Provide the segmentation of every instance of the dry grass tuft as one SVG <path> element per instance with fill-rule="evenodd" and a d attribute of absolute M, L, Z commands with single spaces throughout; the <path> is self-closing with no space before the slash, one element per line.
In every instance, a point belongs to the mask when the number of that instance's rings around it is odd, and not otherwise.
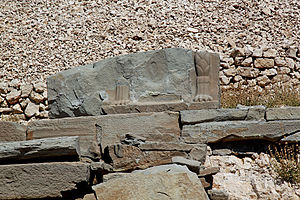
<path fill-rule="evenodd" d="M 277 178 L 284 181 L 296 184 L 300 183 L 300 154 L 300 149 L 298 144 L 291 144 L 285 143 L 285 144 L 269 146 L 269 151 L 271 158 L 271 164 L 270 162 L 271 167 L 275 172 L 277 174 Z"/>
<path fill-rule="evenodd" d="M 235 108 L 239 104 L 247 106 L 261 105 L 265 105 L 267 107 L 293 106 L 300 106 L 300 90 L 291 87 L 287 87 L 281 86 L 282 87 L 277 87 L 271 90 L 267 90 L 259 91 L 252 88 L 248 89 L 236 88 L 238 89 L 222 89 L 221 98 L 221 106 L 224 108 Z"/>

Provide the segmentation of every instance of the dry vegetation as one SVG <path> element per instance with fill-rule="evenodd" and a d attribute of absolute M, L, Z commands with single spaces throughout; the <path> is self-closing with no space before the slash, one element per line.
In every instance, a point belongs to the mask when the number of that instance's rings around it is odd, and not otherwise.
<path fill-rule="evenodd" d="M 239 104 L 247 106 L 261 105 L 265 105 L 267 107 L 293 106 L 300 106 L 300 91 L 292 87 L 282 86 L 277 86 L 276 89 L 259 91 L 254 89 L 244 89 L 240 88 L 234 89 L 222 89 L 221 96 L 221 106 L 224 108 L 235 108 Z"/>
<path fill-rule="evenodd" d="M 300 183 L 300 156 L 299 158 L 300 149 L 298 144 L 291 144 L 285 143 L 287 144 L 283 144 L 275 146 L 269 146 L 269 152 L 271 157 L 271 161 L 270 165 L 277 175 L 277 178 L 281 180 L 296 184 Z"/>

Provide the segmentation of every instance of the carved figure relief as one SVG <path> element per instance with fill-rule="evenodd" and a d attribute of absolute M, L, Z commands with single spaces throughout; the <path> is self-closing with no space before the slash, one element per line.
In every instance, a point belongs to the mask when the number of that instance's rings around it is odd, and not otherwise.
<path fill-rule="evenodd" d="M 209 101 L 213 100 L 213 99 L 210 95 L 209 91 L 210 81 L 210 67 L 211 69 L 210 60 L 210 54 L 207 52 L 197 52 L 196 51 L 195 56 L 196 76 L 197 74 L 196 81 L 196 95 L 194 99 L 194 101 L 198 102 Z"/>
<path fill-rule="evenodd" d="M 118 85 L 117 87 L 116 85 L 115 95 L 115 99 L 113 103 L 117 105 L 122 105 L 128 103 L 129 103 L 129 87 L 125 85 Z"/>

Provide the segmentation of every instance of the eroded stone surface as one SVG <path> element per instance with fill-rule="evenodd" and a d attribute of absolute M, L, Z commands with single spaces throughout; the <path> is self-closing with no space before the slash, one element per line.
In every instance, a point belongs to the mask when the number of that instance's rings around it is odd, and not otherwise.
<path fill-rule="evenodd" d="M 273 120 L 299 120 L 300 118 L 300 107 L 283 107 L 281 108 L 268 108 L 266 112 L 266 119 L 270 121 Z"/>
<path fill-rule="evenodd" d="M 58 73 L 48 78 L 48 96 L 50 111 L 50 117 L 71 117 L 85 115 L 99 115 L 108 112 L 116 112 L 119 108 L 114 105 L 136 104 L 171 103 L 212 101 L 211 100 L 219 101 L 219 82 L 218 84 L 219 57 L 217 54 L 204 51 L 194 53 L 193 51 L 179 48 L 172 48 L 126 55 L 106 59 L 93 64 L 79 67 Z M 206 68 L 205 75 L 200 73 L 200 68 L 196 74 L 195 62 L 201 69 L 202 64 Z M 115 107 L 111 109 L 106 108 L 102 110 L 102 105 L 111 105 Z M 122 107 L 121 110 L 129 110 L 133 108 Z M 160 106 L 158 109 L 169 108 Z M 201 98 L 205 96 L 205 95 L 212 98 Z M 140 110 L 144 109 L 141 106 Z"/>
<path fill-rule="evenodd" d="M 74 157 L 78 159 L 79 155 L 80 155 L 80 151 L 78 143 L 78 139 L 77 135 L 72 137 L 65 137 L 49 138 L 33 140 L 17 142 L 11 142 L 1 143 L 0 148 L 0 162 L 7 162 L 12 161 L 17 162 L 21 160 L 34 159 L 39 159 L 52 158 L 56 159 L 59 157 L 67 156 L 70 158 Z"/>
<path fill-rule="evenodd" d="M 0 142 L 17 141 L 21 141 L 26 139 L 26 126 L 23 125 L 18 123 L 13 122 L 1 121 L 0 119 Z"/>
<path fill-rule="evenodd" d="M 77 184 L 83 182 L 88 182 L 89 180 L 90 173 L 88 164 L 80 163 L 75 163 L 65 162 L 63 163 L 44 163 L 30 164 L 8 165 L 0 165 L 0 199 L 23 199 L 46 198 L 55 198 L 62 197 L 62 192 L 69 191 L 75 189 Z"/>
<path fill-rule="evenodd" d="M 210 143 L 218 142 L 223 141 L 234 141 L 254 139 L 259 139 L 273 141 L 278 141 L 282 137 L 298 131 L 300 130 L 300 120 L 289 120 L 285 121 L 268 122 L 258 121 L 235 121 L 223 122 L 212 122 L 204 123 L 193 125 L 183 125 L 182 136 L 184 137 L 205 140 Z"/>

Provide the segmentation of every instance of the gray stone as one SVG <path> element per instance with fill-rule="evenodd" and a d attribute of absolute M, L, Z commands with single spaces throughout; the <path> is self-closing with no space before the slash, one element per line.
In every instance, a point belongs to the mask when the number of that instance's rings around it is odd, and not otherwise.
<path fill-rule="evenodd" d="M 0 142 L 18 141 L 26 140 L 26 126 L 18 123 L 13 122 L 1 121 L 0 119 Z"/>
<path fill-rule="evenodd" d="M 91 170 L 94 171 L 104 173 L 105 171 L 105 173 L 109 172 L 113 172 L 113 167 L 110 165 L 101 160 L 102 161 L 96 162 L 92 162 L 91 165 Z"/>
<path fill-rule="evenodd" d="M 212 154 L 215 155 L 223 156 L 230 155 L 233 153 L 230 149 L 217 149 L 213 150 Z"/>
<path fill-rule="evenodd" d="M 206 159 L 207 149 L 207 145 L 205 144 L 196 144 L 198 145 L 193 145 L 195 146 L 189 153 L 189 157 L 194 160 L 196 160 L 200 162 L 202 163 L 200 164 L 204 164 Z"/>
<path fill-rule="evenodd" d="M 243 120 L 246 118 L 248 111 L 247 109 L 206 109 L 202 110 L 192 110 L 182 111 L 180 112 L 181 116 L 181 122 L 184 124 L 193 124 L 205 122 L 214 121 L 220 121 L 239 120 Z"/>
<path fill-rule="evenodd" d="M 21 160 L 34 159 L 44 159 L 50 158 L 55 159 L 59 157 L 74 157 L 78 159 L 80 152 L 78 141 L 78 137 L 74 136 L 75 137 L 65 137 L 51 138 L 32 140 L 27 141 L 13 142 L 1 143 L 0 150 L 0 161 L 7 162 L 11 161 L 16 162 Z"/>
<path fill-rule="evenodd" d="M 164 165 L 150 168 L 143 170 L 138 170 L 128 174 L 121 173 L 115 174 L 104 183 L 92 187 L 96 194 L 98 200 L 114 199 L 135 200 L 139 200 L 141 199 L 146 200 L 157 199 L 164 200 L 171 199 L 178 200 L 187 199 L 208 200 L 208 197 L 203 187 L 196 174 L 188 170 L 186 166 L 173 165 Z"/>
<path fill-rule="evenodd" d="M 175 164 L 183 165 L 187 166 L 190 170 L 196 173 L 198 173 L 200 169 L 201 163 L 201 162 L 194 160 L 187 159 L 183 157 L 177 156 L 172 158 L 172 162 Z"/>
<path fill-rule="evenodd" d="M 23 85 L 20 87 L 21 91 L 21 97 L 24 98 L 29 97 L 30 94 L 33 89 L 33 88 L 32 84 L 25 84 L 27 85 Z"/>
<path fill-rule="evenodd" d="M 178 151 L 150 151 L 144 152 L 139 149 L 139 148 L 133 146 L 117 144 L 115 145 L 108 146 L 105 152 L 108 154 L 105 156 L 110 158 L 111 162 L 110 164 L 114 167 L 114 171 L 126 171 L 136 169 L 144 169 L 153 166 L 168 164 L 172 163 L 172 162 L 171 158 L 177 156 L 187 156 L 186 153 Z"/>
<path fill-rule="evenodd" d="M 177 103 L 184 102 L 188 103 L 202 101 L 208 102 L 212 100 L 219 102 L 219 88 L 218 84 L 219 56 L 213 53 L 203 52 L 194 53 L 194 51 L 178 48 L 172 49 L 163 49 L 154 51 L 144 52 L 120 56 L 106 59 L 93 64 L 79 67 L 58 73 L 48 78 L 48 98 L 51 118 L 58 117 L 69 117 L 87 115 L 97 115 L 104 114 L 101 106 L 134 105 L 160 103 Z M 209 92 L 206 94 L 200 94 L 203 88 Z M 203 75 L 198 71 L 204 66 Z"/>
<path fill-rule="evenodd" d="M 22 164 L 16 165 L 0 165 L 0 199 L 24 199 L 53 198 L 57 198 L 62 197 L 62 193 L 76 189 L 77 184 L 86 182 L 86 184 L 89 180 L 90 173 L 88 164 L 74 162 L 70 163 L 69 162 L 59 163 L 54 162 L 52 163 Z"/>
<path fill-rule="evenodd" d="M 246 110 L 244 109 L 248 110 L 247 115 L 248 116 L 244 119 L 247 120 L 253 120 L 262 121 L 260 120 L 264 121 L 265 119 L 266 107 L 262 105 L 250 106 L 246 106 L 238 104 L 237 107 L 237 109 L 241 109 Z"/>
<path fill-rule="evenodd" d="M 296 143 L 300 142 L 300 131 L 298 132 L 283 138 L 279 141 L 283 142 Z"/>
<path fill-rule="evenodd" d="M 178 113 L 168 112 L 163 113 L 150 113 L 128 114 L 106 115 L 94 117 L 82 117 L 58 119 L 48 119 L 30 122 L 29 124 L 27 133 L 28 139 L 36 139 L 48 137 L 73 136 L 80 136 L 80 144 L 81 154 L 84 156 L 94 156 L 99 154 L 100 149 L 98 145 L 101 144 L 102 152 L 106 146 L 107 146 L 119 143 L 124 136 L 129 133 L 134 133 L 139 136 L 145 137 L 147 141 L 154 141 L 171 142 L 178 141 L 180 134 L 180 130 L 178 121 L 179 115 Z"/>
<path fill-rule="evenodd" d="M 36 82 L 38 83 L 34 83 L 33 87 L 34 85 L 34 90 L 37 92 L 41 93 L 45 91 L 43 90 L 46 90 L 46 86 L 47 87 L 45 83 L 41 82 Z"/>
<path fill-rule="evenodd" d="M 183 137 L 198 138 L 205 140 L 206 139 L 208 143 L 222 142 L 229 141 L 236 141 L 258 139 L 272 141 L 279 141 L 283 136 L 288 135 L 295 132 L 300 131 L 300 120 L 288 120 L 284 121 L 276 121 L 272 122 L 256 121 L 243 121 L 221 122 L 212 122 L 204 123 L 193 125 L 183 125 L 182 135 Z"/>
<path fill-rule="evenodd" d="M 146 142 L 148 143 L 141 144 L 138 146 L 141 150 L 148 151 L 146 150 L 150 151 L 148 150 L 154 151 L 152 150 L 159 151 L 186 151 L 188 152 L 192 150 L 195 146 L 196 145 L 183 143 L 176 142 L 178 143 L 172 142 Z"/>
<path fill-rule="evenodd" d="M 25 115 L 28 117 L 31 117 L 38 114 L 39 110 L 39 105 L 37 105 L 31 102 L 29 102 L 26 107 L 25 111 Z"/>
<path fill-rule="evenodd" d="M 209 197 L 212 200 L 227 200 L 229 199 L 229 195 L 226 191 L 217 189 L 213 189 L 208 191 Z"/>
<path fill-rule="evenodd" d="M 268 108 L 266 111 L 266 120 L 270 121 L 275 120 L 299 120 L 300 118 L 300 107 L 283 107 L 281 108 Z"/>

